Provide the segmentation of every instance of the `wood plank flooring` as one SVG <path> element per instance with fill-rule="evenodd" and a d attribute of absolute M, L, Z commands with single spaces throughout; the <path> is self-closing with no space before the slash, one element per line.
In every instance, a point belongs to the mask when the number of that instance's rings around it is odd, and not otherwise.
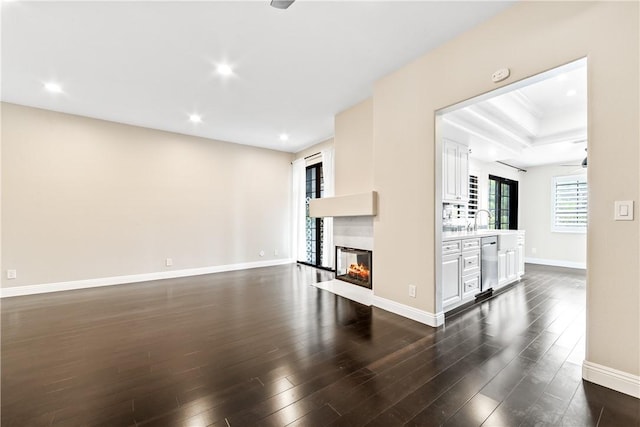
<path fill-rule="evenodd" d="M 358 304 L 308 284 L 330 279 L 332 274 L 309 267 L 291 265 L 186 278 L 15 298 L 2 299 L 1 426 L 352 426 L 640 426 L 640 400 L 581 380 L 581 363 L 584 357 L 584 275 L 571 270 L 527 265 L 526 279 L 509 290 L 449 318 L 443 327 L 434 329 L 387 312 Z"/>

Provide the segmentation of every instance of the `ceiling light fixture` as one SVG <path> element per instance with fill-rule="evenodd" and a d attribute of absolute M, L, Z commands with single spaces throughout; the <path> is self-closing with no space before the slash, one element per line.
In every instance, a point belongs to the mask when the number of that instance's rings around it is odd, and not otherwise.
<path fill-rule="evenodd" d="M 280 140 L 283 141 L 288 141 L 289 137 L 287 134 L 281 134 L 280 136 Z"/>
<path fill-rule="evenodd" d="M 52 93 L 62 93 L 62 87 L 58 84 L 53 82 L 49 82 L 44 84 L 44 88 L 48 91 Z"/>
<path fill-rule="evenodd" d="M 226 76 L 231 75 L 233 72 L 232 68 L 227 64 L 219 64 L 217 67 L 217 73 L 221 75 Z"/>
<path fill-rule="evenodd" d="M 574 89 L 571 89 L 566 92 L 566 96 L 571 97 L 576 95 L 577 93 L 578 92 Z"/>
<path fill-rule="evenodd" d="M 296 0 L 271 0 L 270 5 L 275 8 L 280 9 L 286 9 Z"/>
<path fill-rule="evenodd" d="M 202 121 L 202 117 L 199 115 L 195 114 L 191 114 L 189 117 L 189 120 L 194 123 L 201 123 Z"/>

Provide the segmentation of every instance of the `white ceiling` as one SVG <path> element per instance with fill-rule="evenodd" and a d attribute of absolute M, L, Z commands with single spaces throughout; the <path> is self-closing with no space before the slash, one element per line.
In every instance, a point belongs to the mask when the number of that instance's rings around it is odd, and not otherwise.
<path fill-rule="evenodd" d="M 485 161 L 501 161 L 520 168 L 550 164 L 566 163 L 579 166 L 586 156 L 587 138 L 587 77 L 586 60 L 579 60 L 514 84 L 466 102 L 462 106 L 449 108 L 443 115 L 443 137 L 467 143 L 471 150 L 470 157 Z"/>
<path fill-rule="evenodd" d="M 2 2 L 2 100 L 9 102 L 175 132 L 294 152 L 334 135 L 333 118 L 335 114 L 371 95 L 373 83 L 379 78 L 505 9 L 514 2 L 456 1 L 435 1 L 337 2 L 298 0 L 287 11 L 269 7 L 269 0 L 224 2 Z M 216 74 L 216 66 L 224 61 L 234 68 L 234 75 L 225 78 Z M 61 84 L 64 93 L 50 94 L 42 88 L 51 80 Z M 188 122 L 189 114 L 202 115 L 202 124 Z M 281 132 L 291 135 L 286 143 L 279 140 Z"/>

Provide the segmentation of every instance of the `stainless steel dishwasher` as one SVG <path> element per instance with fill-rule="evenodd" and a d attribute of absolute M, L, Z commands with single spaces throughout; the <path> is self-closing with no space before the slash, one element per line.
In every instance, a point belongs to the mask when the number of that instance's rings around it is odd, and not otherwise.
<path fill-rule="evenodd" d="M 498 284 L 498 265 L 497 236 L 489 236 L 481 239 L 481 292 L 491 289 Z"/>

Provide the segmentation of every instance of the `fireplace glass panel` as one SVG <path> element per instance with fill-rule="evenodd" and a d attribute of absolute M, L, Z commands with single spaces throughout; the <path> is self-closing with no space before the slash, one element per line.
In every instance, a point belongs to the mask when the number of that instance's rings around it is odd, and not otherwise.
<path fill-rule="evenodd" d="M 336 247 L 336 278 L 345 281 L 371 289 L 372 287 L 372 252 L 367 250 L 339 247 Z"/>

